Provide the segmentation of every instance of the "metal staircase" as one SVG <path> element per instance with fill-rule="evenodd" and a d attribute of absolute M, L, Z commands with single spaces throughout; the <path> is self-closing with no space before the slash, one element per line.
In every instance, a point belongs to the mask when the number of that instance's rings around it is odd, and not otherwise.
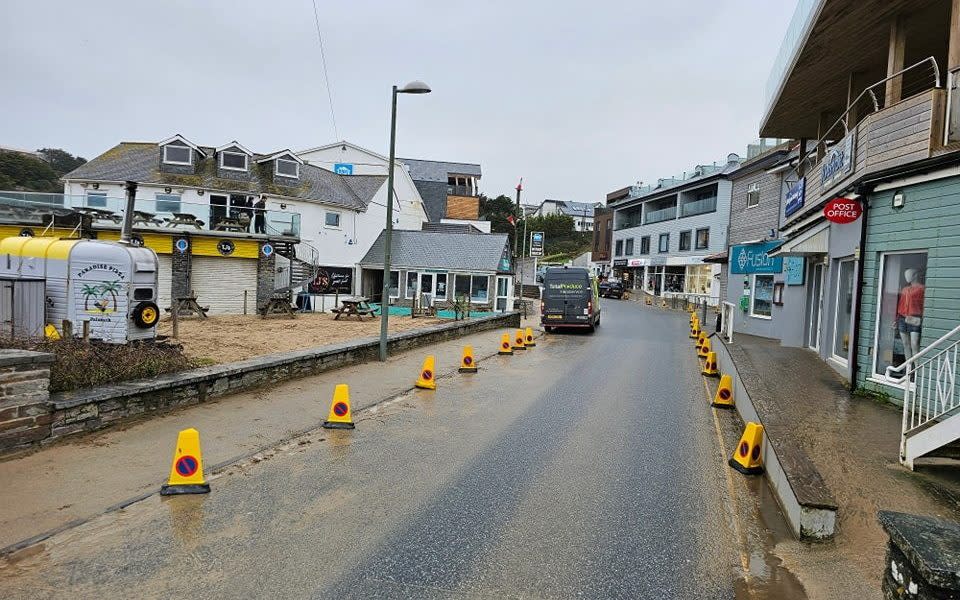
<path fill-rule="evenodd" d="M 315 279 L 320 269 L 319 258 L 319 251 L 311 245 L 301 242 L 297 243 L 277 241 L 273 243 L 277 257 L 277 264 L 278 270 L 275 280 L 274 295 L 289 293 L 296 289 L 304 286 Z"/>
<path fill-rule="evenodd" d="M 886 371 L 887 378 L 900 384 L 904 390 L 900 461 L 912 471 L 916 458 L 936 456 L 955 458 L 960 457 L 960 389 L 956 381 L 958 357 L 960 346 L 960 325 L 897 367 L 888 367 Z"/>

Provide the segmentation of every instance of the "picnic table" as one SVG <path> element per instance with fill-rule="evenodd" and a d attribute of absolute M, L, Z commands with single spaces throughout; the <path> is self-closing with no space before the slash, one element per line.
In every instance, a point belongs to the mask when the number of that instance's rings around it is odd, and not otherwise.
<path fill-rule="evenodd" d="M 373 319 L 377 317 L 376 310 L 370 306 L 368 297 L 350 297 L 341 299 L 341 308 L 334 308 L 330 310 L 336 315 L 334 320 L 339 320 L 341 316 L 356 316 L 361 322 L 364 316 L 369 316 Z"/>
<path fill-rule="evenodd" d="M 196 217 L 195 215 L 189 213 L 173 212 L 173 218 L 166 218 L 167 227 L 174 227 L 178 225 L 187 225 L 196 227 L 196 229 L 202 229 L 204 222 Z"/>
<path fill-rule="evenodd" d="M 90 216 L 93 220 L 100 221 L 111 221 L 115 223 L 119 223 L 123 220 L 121 216 L 109 210 L 92 207 L 75 207 L 74 211 Z"/>
<path fill-rule="evenodd" d="M 139 224 L 152 225 L 162 225 L 163 221 L 155 216 L 156 214 L 144 211 L 135 210 L 133 224 L 135 225 Z"/>
<path fill-rule="evenodd" d="M 224 231 L 247 232 L 249 225 L 249 220 L 240 218 L 221 216 L 218 220 L 213 230 Z"/>
<path fill-rule="evenodd" d="M 176 297 L 173 301 L 173 306 L 165 309 L 168 312 L 176 311 L 177 316 L 183 316 L 196 315 L 203 319 L 207 318 L 207 313 L 210 307 L 202 307 L 200 306 L 196 295 L 182 297 Z"/>

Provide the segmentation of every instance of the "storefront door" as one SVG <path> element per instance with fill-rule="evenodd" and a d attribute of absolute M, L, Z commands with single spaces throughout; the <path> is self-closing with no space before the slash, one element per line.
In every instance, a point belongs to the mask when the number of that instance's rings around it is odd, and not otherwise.
<path fill-rule="evenodd" d="M 809 348 L 819 351 L 822 325 L 823 293 L 825 266 L 822 262 L 812 266 L 811 282 L 808 294 L 808 317 L 807 344 Z"/>
<path fill-rule="evenodd" d="M 510 290 L 510 277 L 498 276 L 497 279 L 495 311 L 502 312 L 509 310 Z"/>
<path fill-rule="evenodd" d="M 835 299 L 836 307 L 832 340 L 832 358 L 837 361 L 846 364 L 848 360 L 850 345 L 850 328 L 852 316 L 853 300 L 854 274 L 855 261 L 851 259 L 838 261 L 838 274 L 837 287 Z"/>

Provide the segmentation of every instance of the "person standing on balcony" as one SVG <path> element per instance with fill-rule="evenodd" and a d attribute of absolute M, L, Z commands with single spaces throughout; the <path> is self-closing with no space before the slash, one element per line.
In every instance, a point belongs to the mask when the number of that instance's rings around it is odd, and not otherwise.
<path fill-rule="evenodd" d="M 266 234 L 265 225 L 265 211 L 266 207 L 265 200 L 265 196 L 261 195 L 258 200 L 254 205 L 254 215 L 255 233 L 260 234 Z"/>

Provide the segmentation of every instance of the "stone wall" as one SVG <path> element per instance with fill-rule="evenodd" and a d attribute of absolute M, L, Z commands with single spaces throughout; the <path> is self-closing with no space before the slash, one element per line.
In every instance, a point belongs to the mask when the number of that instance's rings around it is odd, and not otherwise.
<path fill-rule="evenodd" d="M 0 349 L 0 453 L 28 446 L 50 436 L 52 418 L 49 402 L 49 390 L 50 366 L 56 358 L 51 354 L 18 350 Z"/>

